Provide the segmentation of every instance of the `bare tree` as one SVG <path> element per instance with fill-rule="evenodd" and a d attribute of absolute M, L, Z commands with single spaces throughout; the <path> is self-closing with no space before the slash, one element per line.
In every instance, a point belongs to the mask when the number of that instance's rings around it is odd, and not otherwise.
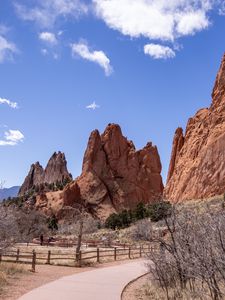
<path fill-rule="evenodd" d="M 73 234 L 75 234 L 77 239 L 75 252 L 77 261 L 79 260 L 80 251 L 82 246 L 83 235 L 87 233 L 93 232 L 93 230 L 97 229 L 97 223 L 91 216 L 87 211 L 86 207 L 82 204 L 76 203 L 76 207 L 64 207 L 64 212 L 63 210 L 62 214 L 67 216 L 65 217 L 66 223 L 59 225 L 59 232 L 64 233 L 68 233 L 68 231 Z"/>
<path fill-rule="evenodd" d="M 192 209 L 186 209 L 178 210 L 174 208 L 170 218 L 165 218 L 165 223 L 168 233 L 166 238 L 155 237 L 154 241 L 158 246 L 159 251 L 152 252 L 149 257 L 153 263 L 148 265 L 155 281 L 165 293 L 166 299 L 173 299 L 175 291 L 181 294 L 189 292 L 189 299 L 212 299 L 216 300 L 221 299 L 225 296 L 225 215 L 223 209 L 220 209 L 212 211 L 208 210 L 203 212 L 199 212 Z"/>
<path fill-rule="evenodd" d="M 132 228 L 131 231 L 131 235 L 132 239 L 139 241 L 141 240 L 146 241 L 151 241 L 153 237 L 153 230 L 151 221 L 147 219 L 146 219 L 136 222 L 135 224 Z"/>
<path fill-rule="evenodd" d="M 6 248 L 8 247 L 15 242 L 17 238 L 18 228 L 18 224 L 17 224 L 15 215 L 12 209 L 9 209 L 7 208 L 2 205 L 0 205 L 0 248 L 1 250 Z"/>
<path fill-rule="evenodd" d="M 18 242 L 29 242 L 33 238 L 42 233 L 46 232 L 47 226 L 46 218 L 42 215 L 34 210 L 30 211 L 25 211 L 12 205 L 8 207 L 1 203 L 0 208 L 0 249 L 4 249 Z"/>

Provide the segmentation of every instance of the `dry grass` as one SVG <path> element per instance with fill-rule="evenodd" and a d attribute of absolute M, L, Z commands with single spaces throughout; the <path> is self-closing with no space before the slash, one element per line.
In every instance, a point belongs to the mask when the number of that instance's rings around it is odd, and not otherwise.
<path fill-rule="evenodd" d="M 135 297 L 138 297 L 135 299 L 146 300 L 167 300 L 168 298 L 165 292 L 152 282 L 147 282 L 139 289 L 134 291 Z M 209 290 L 205 289 L 204 294 L 202 291 L 202 286 L 201 288 L 201 294 L 199 294 L 197 289 L 195 292 L 188 289 L 182 290 L 174 288 L 169 288 L 168 293 L 169 299 L 174 300 L 203 300 L 212 299 L 209 294 Z"/>
<path fill-rule="evenodd" d="M 4 289 L 8 284 L 10 279 L 15 278 L 20 275 L 25 273 L 28 272 L 26 267 L 25 266 L 13 263 L 1 263 L 0 266 L 0 296 L 3 294 L 4 290 Z"/>
<path fill-rule="evenodd" d="M 130 284 L 125 290 L 122 297 L 122 300 L 166 300 L 168 299 L 166 295 L 165 291 L 159 288 L 159 286 L 152 281 L 149 275 L 147 275 Z M 174 288 L 170 288 L 168 292 L 169 292 L 169 299 L 174 300 L 206 300 L 211 299 L 208 294 L 208 296 L 207 297 L 208 292 L 206 288 L 204 294 L 199 295 L 197 290 L 195 293 L 193 292 L 188 289 L 182 291 Z"/>
<path fill-rule="evenodd" d="M 209 198 L 201 199 L 190 200 L 176 204 L 176 207 L 181 209 L 188 208 L 192 208 L 200 212 L 205 212 L 206 209 L 211 209 L 215 210 L 217 209 L 221 209 L 221 207 L 224 203 L 224 194 L 215 196 Z"/>

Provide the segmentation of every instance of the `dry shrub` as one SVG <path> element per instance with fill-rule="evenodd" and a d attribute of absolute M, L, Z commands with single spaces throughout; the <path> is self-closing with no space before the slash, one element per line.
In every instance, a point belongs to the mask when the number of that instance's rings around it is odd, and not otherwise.
<path fill-rule="evenodd" d="M 153 235 L 153 231 L 151 221 L 147 219 L 143 219 L 145 220 L 141 220 L 137 222 L 136 222 L 132 229 L 131 234 L 132 239 L 136 241 L 140 241 L 141 240 L 145 241 L 149 241 L 152 239 Z"/>
<path fill-rule="evenodd" d="M 149 264 L 149 269 L 153 277 L 153 282 L 166 299 L 186 299 L 212 299 L 216 300 L 225 298 L 225 213 L 223 209 L 215 211 L 206 211 L 200 214 L 192 210 L 188 209 L 178 211 L 174 209 L 170 218 L 165 218 L 165 223 L 168 233 L 166 238 L 155 238 L 155 242 L 157 243 L 160 250 L 150 253 L 149 258 L 152 261 Z"/>
<path fill-rule="evenodd" d="M 26 211 L 19 208 L 15 206 L 5 206 L 4 204 L 0 204 L 0 251 L 18 242 L 28 242 L 37 236 L 47 231 L 47 225 L 46 218 L 42 215 L 34 210 L 30 211 Z"/>
<path fill-rule="evenodd" d="M 7 279 L 6 274 L 2 271 L 0 271 L 0 287 L 1 287 L 7 283 Z"/>
<path fill-rule="evenodd" d="M 0 266 L 0 272 L 4 273 L 7 276 L 13 276 L 17 274 L 21 274 L 26 272 L 27 271 L 25 266 L 20 264 L 12 263 L 1 263 Z"/>
<path fill-rule="evenodd" d="M 8 279 L 16 277 L 16 276 L 27 272 L 27 270 L 25 266 L 14 263 L 1 263 L 0 266 L 0 297 L 3 292 L 4 288 L 8 283 Z"/>
<path fill-rule="evenodd" d="M 73 222 L 68 224 L 69 223 L 60 224 L 58 230 L 58 234 L 61 235 L 78 235 L 80 226 L 80 216 L 75 218 L 74 218 Z M 90 234 L 95 233 L 98 229 L 98 227 L 99 221 L 93 218 L 89 215 L 86 215 L 83 219 L 83 233 L 86 234 Z"/>

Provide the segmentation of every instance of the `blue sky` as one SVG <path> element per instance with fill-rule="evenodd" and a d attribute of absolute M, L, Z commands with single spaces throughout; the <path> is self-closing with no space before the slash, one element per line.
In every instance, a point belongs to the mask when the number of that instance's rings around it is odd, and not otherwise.
<path fill-rule="evenodd" d="M 91 1 L 67 0 L 2 0 L 0 6 L 0 179 L 5 181 L 6 186 L 21 184 L 32 162 L 38 161 L 45 166 L 53 152 L 60 150 L 65 152 L 68 162 L 68 167 L 75 178 L 80 174 L 83 156 L 90 132 L 96 128 L 102 132 L 108 123 L 119 123 L 125 136 L 134 141 L 137 149 L 142 148 L 149 140 L 158 147 L 163 167 L 162 175 L 165 181 L 169 162 L 174 131 L 179 126 L 185 127 L 188 119 L 200 108 L 209 106 L 211 101 L 211 92 L 220 62 L 225 49 L 225 6 L 223 1 L 217 0 L 148 0 L 95 0 Z M 86 108 L 93 103 L 97 104 L 96 109 Z"/>

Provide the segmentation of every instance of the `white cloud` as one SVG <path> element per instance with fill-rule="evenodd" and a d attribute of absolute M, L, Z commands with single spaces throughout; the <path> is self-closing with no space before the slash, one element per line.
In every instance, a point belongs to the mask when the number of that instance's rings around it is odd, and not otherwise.
<path fill-rule="evenodd" d="M 44 48 L 42 49 L 41 50 L 42 55 L 46 56 L 48 54 L 48 50 Z"/>
<path fill-rule="evenodd" d="M 0 35 L 5 35 L 9 32 L 10 28 L 3 24 L 0 24 Z"/>
<path fill-rule="evenodd" d="M 119 31 L 123 34 L 132 37 L 138 37 L 143 36 L 152 39 L 172 41 L 181 36 L 190 35 L 207 28 L 210 24 L 208 13 L 219 0 L 137 0 L 93 0 L 96 14 L 99 18 L 103 19 L 109 27 Z"/>
<path fill-rule="evenodd" d="M 56 45 L 57 43 L 58 42 L 56 37 L 54 33 L 48 32 L 41 32 L 39 35 L 39 39 L 51 45 Z"/>
<path fill-rule="evenodd" d="M 3 63 L 5 60 L 13 58 L 11 56 L 17 52 L 17 49 L 14 43 L 8 41 L 4 36 L 0 35 L 0 63 Z"/>
<path fill-rule="evenodd" d="M 63 35 L 64 31 L 60 30 L 61 31 L 58 31 L 57 35 L 59 36 Z"/>
<path fill-rule="evenodd" d="M 147 55 L 149 55 L 155 59 L 161 59 L 174 58 L 176 54 L 175 53 L 172 49 L 166 46 L 164 46 L 157 44 L 148 44 L 144 46 L 144 53 Z"/>
<path fill-rule="evenodd" d="M 225 1 L 222 1 L 222 2 L 219 9 L 219 15 L 225 15 Z"/>
<path fill-rule="evenodd" d="M 15 102 L 13 102 L 7 99 L 1 98 L 0 99 L 0 104 L 5 104 L 9 106 L 14 109 L 18 108 L 18 104 Z"/>
<path fill-rule="evenodd" d="M 87 13 L 88 9 L 87 5 L 79 0 L 36 0 L 34 5 L 27 6 L 22 4 L 16 3 L 15 6 L 18 16 L 24 20 L 29 21 L 33 21 L 43 28 L 48 28 L 53 26 L 56 22 L 59 17 L 62 17 L 66 18 L 67 16 L 78 17 L 83 14 Z"/>
<path fill-rule="evenodd" d="M 181 35 L 193 35 L 195 32 L 200 31 L 208 27 L 209 23 L 209 21 L 206 17 L 205 13 L 202 11 L 194 11 L 196 12 L 191 12 L 188 14 L 181 16 L 179 20 L 179 16 L 178 18 L 177 29 L 177 33 Z"/>
<path fill-rule="evenodd" d="M 110 64 L 110 60 L 103 51 L 91 51 L 88 46 L 88 45 L 82 42 L 79 43 L 75 43 L 71 45 L 72 50 L 72 54 L 73 56 L 78 55 L 83 58 L 89 61 L 97 63 L 98 65 L 104 69 L 106 76 L 110 76 L 113 71 L 113 69 L 111 65 Z"/>
<path fill-rule="evenodd" d="M 7 130 L 9 131 L 5 131 L 4 135 L 4 139 L 2 140 L 0 140 L 0 146 L 14 146 L 21 142 L 23 142 L 24 138 L 24 135 L 18 130 Z"/>
<path fill-rule="evenodd" d="M 100 108 L 100 106 L 96 104 L 95 100 L 93 103 L 85 107 L 88 109 L 97 110 L 95 109 Z"/>

